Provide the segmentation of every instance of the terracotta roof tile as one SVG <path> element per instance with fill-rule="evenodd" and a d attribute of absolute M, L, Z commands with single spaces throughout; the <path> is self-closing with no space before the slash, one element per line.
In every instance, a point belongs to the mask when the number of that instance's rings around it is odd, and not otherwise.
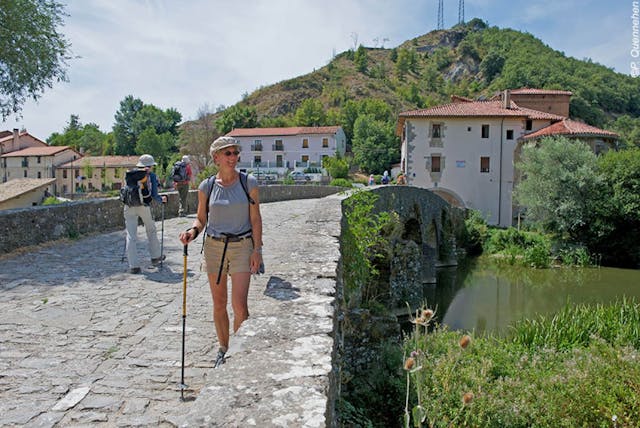
<path fill-rule="evenodd" d="M 226 136 L 237 137 L 264 136 L 284 136 L 301 135 L 324 134 L 334 134 L 341 128 L 338 126 L 325 126 L 323 127 L 289 127 L 267 128 L 238 128 L 233 130 L 226 134 Z"/>
<path fill-rule="evenodd" d="M 598 128 L 584 123 L 569 119 L 565 119 L 521 137 L 524 140 L 528 140 L 548 136 L 559 135 L 582 136 L 597 136 L 613 138 L 619 138 L 618 134 L 614 132 Z"/>
<path fill-rule="evenodd" d="M 18 178 L 0 184 L 0 202 L 3 202 L 21 195 L 28 192 L 52 183 L 57 180 L 54 178 L 39 179 L 35 178 Z"/>
<path fill-rule="evenodd" d="M 13 157 L 36 156 L 51 156 L 63 151 L 68 150 L 74 150 L 67 146 L 46 146 L 44 147 L 28 147 L 24 149 L 11 152 L 2 155 L 2 157 Z"/>
<path fill-rule="evenodd" d="M 415 117 L 522 117 L 536 119 L 561 120 L 562 116 L 521 107 L 520 107 L 512 101 L 509 109 L 503 108 L 501 101 L 490 100 L 490 101 L 457 102 L 429 108 L 402 112 L 398 115 L 402 118 Z"/>
<path fill-rule="evenodd" d="M 94 167 L 101 167 L 105 166 L 112 167 L 122 167 L 133 168 L 137 163 L 140 156 L 86 156 L 72 162 L 68 162 L 57 167 L 60 168 L 70 167 L 72 164 L 77 167 L 81 167 L 87 164 Z"/>

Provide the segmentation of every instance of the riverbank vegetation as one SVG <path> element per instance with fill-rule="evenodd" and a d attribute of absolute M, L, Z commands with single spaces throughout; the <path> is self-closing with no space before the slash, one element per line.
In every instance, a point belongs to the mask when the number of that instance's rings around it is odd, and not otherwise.
<path fill-rule="evenodd" d="M 568 305 L 556 315 L 518 322 L 506 336 L 478 336 L 450 331 L 444 326 L 437 326 L 430 332 L 427 326 L 431 320 L 431 312 L 424 310 L 415 315 L 415 331 L 405 342 L 405 369 L 408 387 L 406 399 L 405 426 L 426 427 L 472 426 L 477 427 L 637 427 L 640 423 L 640 405 L 637 400 L 640 389 L 640 304 L 624 299 L 610 305 Z"/>

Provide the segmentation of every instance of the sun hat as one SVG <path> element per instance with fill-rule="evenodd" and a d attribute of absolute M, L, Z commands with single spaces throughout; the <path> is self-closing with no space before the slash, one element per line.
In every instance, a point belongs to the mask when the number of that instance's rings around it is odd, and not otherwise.
<path fill-rule="evenodd" d="M 190 160 L 188 155 L 184 155 L 182 158 L 182 162 L 189 163 L 190 163 Z"/>
<path fill-rule="evenodd" d="M 139 160 L 136 166 L 139 167 L 150 167 L 156 165 L 156 163 L 152 155 L 145 154 L 141 156 L 140 156 Z"/>
<path fill-rule="evenodd" d="M 239 142 L 234 137 L 223 136 L 218 138 L 211 144 L 210 149 L 210 154 L 212 155 L 218 151 L 225 148 L 233 146 L 240 146 Z"/>

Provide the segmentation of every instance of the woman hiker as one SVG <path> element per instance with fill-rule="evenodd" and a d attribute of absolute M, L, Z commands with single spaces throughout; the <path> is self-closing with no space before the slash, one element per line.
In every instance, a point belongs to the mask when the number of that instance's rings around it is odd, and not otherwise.
<path fill-rule="evenodd" d="M 210 154 L 219 171 L 216 175 L 202 181 L 199 186 L 197 216 L 190 228 L 180 234 L 179 238 L 183 245 L 189 245 L 201 232 L 206 234 L 204 246 L 204 266 L 207 273 L 213 301 L 213 315 L 219 346 L 214 367 L 218 367 L 224 363 L 229 344 L 229 331 L 230 323 L 227 308 L 227 278 L 231 276 L 231 303 L 233 314 L 233 331 L 237 331 L 244 320 L 249 317 L 248 306 L 248 294 L 251 275 L 258 273 L 262 263 L 262 221 L 259 206 L 259 197 L 257 180 L 252 176 L 242 175 L 236 168 L 239 158 L 239 144 L 237 140 L 224 136 L 215 140 L 210 147 Z"/>

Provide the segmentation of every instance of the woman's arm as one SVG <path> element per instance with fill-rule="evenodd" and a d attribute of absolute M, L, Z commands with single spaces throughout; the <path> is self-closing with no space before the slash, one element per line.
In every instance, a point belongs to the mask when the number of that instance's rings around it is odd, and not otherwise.
<path fill-rule="evenodd" d="M 198 202 L 197 215 L 191 227 L 185 231 L 180 233 L 179 238 L 181 242 L 185 245 L 192 241 L 201 233 L 206 233 L 205 229 L 207 222 L 207 203 L 208 205 L 207 196 L 203 190 L 198 190 Z"/>

